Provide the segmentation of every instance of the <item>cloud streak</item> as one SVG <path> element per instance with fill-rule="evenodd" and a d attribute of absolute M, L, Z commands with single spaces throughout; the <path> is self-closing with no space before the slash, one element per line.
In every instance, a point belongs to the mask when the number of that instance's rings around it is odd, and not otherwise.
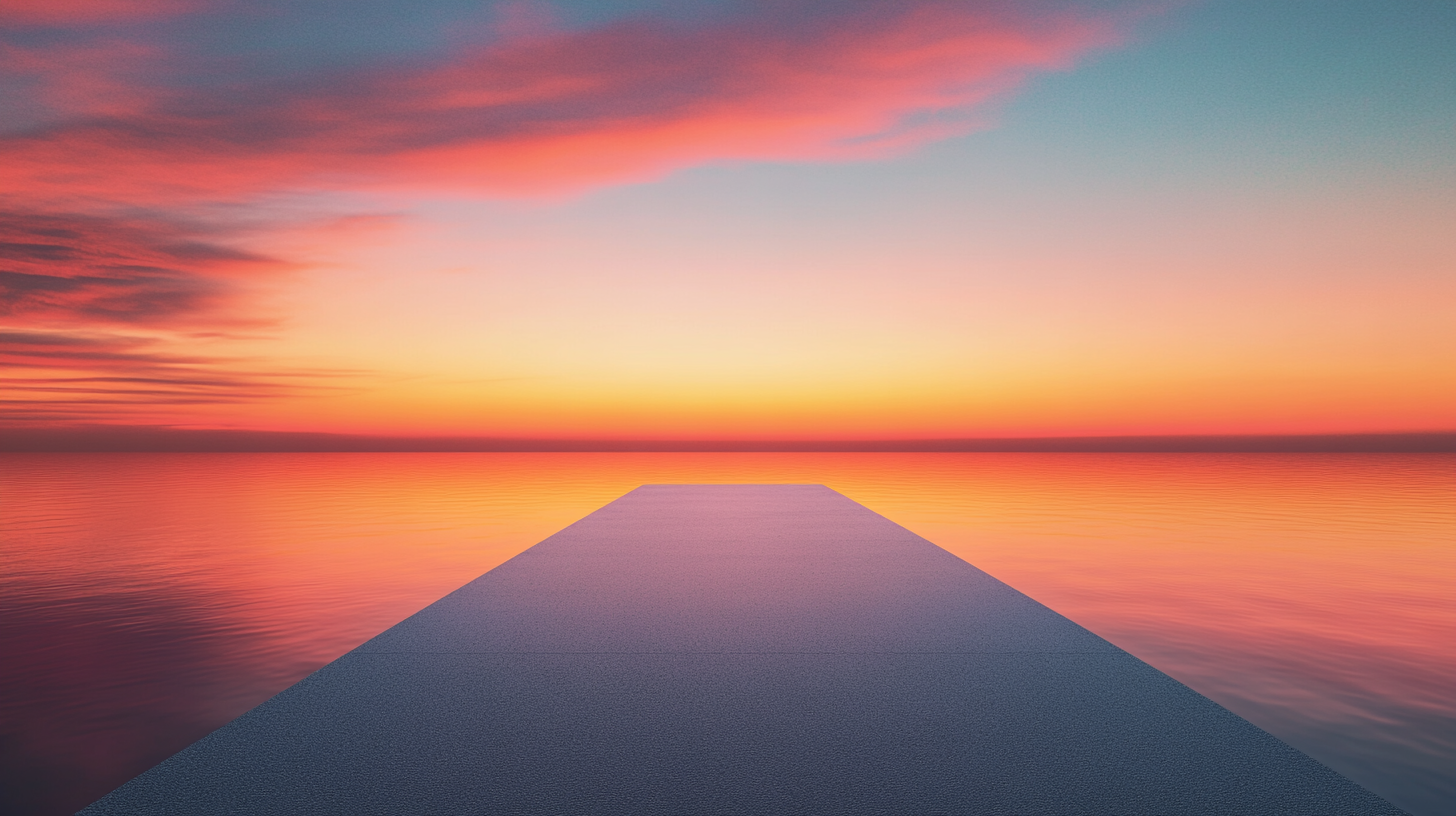
<path fill-rule="evenodd" d="M 124 217 L 69 213 L 0 212 L 0 326 L 0 372 L 6 381 L 0 402 L 0 423 L 42 423 L 167 417 L 186 407 L 246 403 L 336 391 L 342 372 L 291 369 L 287 366 L 184 351 L 201 340 L 243 330 L 255 332 L 274 323 L 260 312 L 255 295 L 261 282 L 292 267 L 284 262 L 220 243 L 206 232 L 157 215 Z"/>
<path fill-rule="evenodd" d="M 0 8 L 0 24 L 19 26 L 71 26 L 124 19 L 159 17 L 179 13 L 194 5 L 183 0 L 7 0 Z"/>
<path fill-rule="evenodd" d="M 1088 51 L 1117 40 L 1113 22 L 1067 11 L 995 3 L 915 2 L 751 3 L 713 21 L 690 24 L 637 16 L 588 30 L 546 32 L 457 49 L 444 58 L 394 61 L 280 80 L 191 86 L 165 83 L 104 96 L 127 104 L 108 103 L 0 141 L 4 181 L 55 196 L 88 196 L 152 202 L 246 196 L 277 189 L 342 189 L 376 185 L 450 189 L 498 195 L 534 194 L 657 177 L 678 168 L 710 162 L 757 160 L 850 160 L 880 157 L 970 130 L 982 121 L 980 106 L 1038 72 L 1066 68 Z M 61 73 L 47 81 L 72 87 L 89 84 Z M 129 67 L 139 58 L 123 49 Z"/>
<path fill-rule="evenodd" d="M 288 267 L 281 261 L 212 242 L 190 230 L 158 218 L 120 218 L 71 213 L 33 213 L 0 211 L 0 315 L 11 325 L 119 325 L 180 327 L 258 325 L 258 317 L 240 317 L 239 301 L 247 299 L 248 281 Z"/>
<path fill-rule="evenodd" d="M 168 339 L 124 334 L 87 334 L 74 331 L 0 331 L 0 371 L 5 371 L 5 396 L 0 399 L 0 423 L 48 423 L 90 421 L 153 421 L 181 408 L 211 405 L 231 405 L 290 397 L 311 396 L 342 391 L 359 372 L 317 369 L 283 370 L 254 361 L 178 352 Z"/>

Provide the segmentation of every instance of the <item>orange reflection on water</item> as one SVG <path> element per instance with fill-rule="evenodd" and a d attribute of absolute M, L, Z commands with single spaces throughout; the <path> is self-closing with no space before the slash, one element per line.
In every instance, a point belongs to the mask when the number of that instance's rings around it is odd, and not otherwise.
<path fill-rule="evenodd" d="M 1072 618 L 1416 814 L 1456 812 L 1456 460 L 1449 456 L 1287 455 L 1010 455 L 942 459 L 905 491 L 865 486 L 864 502 Z"/>
<path fill-rule="evenodd" d="M 7 795 L 14 810 L 69 812 L 475 576 L 639 484 L 667 482 L 811 482 L 827 484 L 968 559 L 1418 814 L 1456 810 L 1456 548 L 1456 459 L 1448 456 L 1127 454 L 839 454 L 199 454 L 25 455 L 4 459 L 5 512 L 0 522 L 0 648 L 13 658 L 0 667 Z"/>

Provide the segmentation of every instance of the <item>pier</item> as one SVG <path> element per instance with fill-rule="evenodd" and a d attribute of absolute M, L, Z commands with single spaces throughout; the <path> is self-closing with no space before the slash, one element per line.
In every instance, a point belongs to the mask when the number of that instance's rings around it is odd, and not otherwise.
<path fill-rule="evenodd" d="M 816 485 L 647 485 L 616 500 L 417 613 L 96 802 L 84 814 L 1052 814 L 1399 814 L 1396 808 L 1122 650 L 955 556 L 828 488 Z"/>

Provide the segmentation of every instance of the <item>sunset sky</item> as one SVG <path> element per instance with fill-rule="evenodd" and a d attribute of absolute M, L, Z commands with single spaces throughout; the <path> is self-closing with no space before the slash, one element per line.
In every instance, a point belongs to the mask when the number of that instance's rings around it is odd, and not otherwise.
<path fill-rule="evenodd" d="M 521 0 L 2 0 L 0 17 L 0 424 L 13 429 L 102 424 L 408 435 L 623 439 L 897 439 L 1065 435 L 1341 433 L 1456 430 L 1456 4 L 1446 0 L 1027 2 L 907 0 Z"/>

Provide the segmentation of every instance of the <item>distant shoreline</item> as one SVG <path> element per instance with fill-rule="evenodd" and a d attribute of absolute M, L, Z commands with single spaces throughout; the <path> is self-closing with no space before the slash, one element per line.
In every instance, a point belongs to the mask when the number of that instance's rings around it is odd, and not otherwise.
<path fill-rule="evenodd" d="M 189 429 L 160 426 L 89 426 L 0 428 L 0 452 L 596 452 L 1047 452 L 1358 453 L 1456 453 L 1456 431 L 1290 435 L 1154 435 L 872 440 L 685 440 L 621 439 L 530 439 L 487 437 L 432 437 L 378 436 L 301 432 Z"/>

